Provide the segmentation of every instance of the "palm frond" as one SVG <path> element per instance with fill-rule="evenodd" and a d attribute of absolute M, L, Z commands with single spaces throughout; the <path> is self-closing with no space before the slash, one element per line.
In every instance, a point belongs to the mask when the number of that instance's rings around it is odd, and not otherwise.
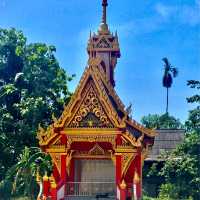
<path fill-rule="evenodd" d="M 38 152 L 34 154 L 29 158 L 29 159 L 27 163 L 27 166 L 30 166 L 31 163 L 35 162 L 36 159 L 40 157 L 41 158 L 42 158 L 46 155 L 42 152 Z"/>
<path fill-rule="evenodd" d="M 162 59 L 166 66 L 170 66 L 170 64 L 168 60 L 169 59 L 165 57 Z"/>
<path fill-rule="evenodd" d="M 172 66 L 171 71 L 173 75 L 173 77 L 177 77 L 178 75 L 178 69 L 174 67 L 173 68 Z"/>

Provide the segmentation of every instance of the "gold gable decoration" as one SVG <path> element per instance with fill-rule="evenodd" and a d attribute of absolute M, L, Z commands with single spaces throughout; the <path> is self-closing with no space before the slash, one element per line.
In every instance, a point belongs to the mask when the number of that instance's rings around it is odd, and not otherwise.
<path fill-rule="evenodd" d="M 53 129 L 53 125 L 51 125 L 46 129 L 48 130 L 43 129 L 39 123 L 39 125 L 37 135 L 37 139 L 39 140 L 39 144 L 42 145 L 48 144 L 48 141 L 56 135 Z"/>
<path fill-rule="evenodd" d="M 60 174 L 61 176 L 61 157 L 60 153 L 49 153 L 53 161 L 53 164 L 54 162 L 56 166 L 58 171 Z"/>
<path fill-rule="evenodd" d="M 124 106 L 120 99 L 115 92 L 111 85 L 106 81 L 106 77 L 103 74 L 98 66 L 99 65 L 100 65 L 102 60 L 101 58 L 97 56 L 96 58 L 90 58 L 88 62 L 89 67 L 86 68 L 79 83 L 77 88 L 70 101 L 68 105 L 64 106 L 64 110 L 62 114 L 59 119 L 55 122 L 54 123 L 54 127 L 57 128 L 70 128 L 70 126 L 69 126 L 73 119 L 75 114 L 78 114 L 76 110 L 80 104 L 79 102 L 83 102 L 83 99 L 85 99 L 85 92 L 87 92 L 89 87 L 93 85 L 93 90 L 95 94 L 100 93 L 100 95 L 96 95 L 97 100 L 99 97 L 98 103 L 102 102 L 102 107 L 103 111 L 105 111 L 112 123 L 111 127 L 125 127 L 125 122 L 126 114 L 124 118 L 125 119 L 120 119 L 117 112 L 116 111 L 113 107 L 105 90 L 104 85 L 108 89 L 109 93 L 115 100 L 117 105 L 120 109 L 120 110 L 124 112 Z M 90 79 L 94 82 L 90 83 L 89 85 L 88 83 L 89 78 Z M 79 120 L 83 118 L 80 114 L 78 118 Z M 71 124 L 71 128 L 77 128 L 76 126 L 74 127 Z M 95 86 L 95 91 L 94 89 Z"/>
<path fill-rule="evenodd" d="M 124 177 L 127 172 L 133 160 L 136 156 L 136 153 L 132 153 L 126 152 L 124 153 L 122 153 L 122 175 L 124 175 Z"/>
<path fill-rule="evenodd" d="M 111 122 L 105 112 L 97 96 L 93 87 L 91 85 L 88 92 L 86 96 L 85 96 L 84 100 L 79 109 L 70 123 L 68 127 L 72 128 L 85 127 L 100 127 L 113 128 L 113 126 Z M 84 121 L 84 119 L 87 119 L 87 121 Z M 90 116 L 90 117 L 88 116 L 89 114 Z"/>
<path fill-rule="evenodd" d="M 95 145 L 89 152 L 90 155 L 104 155 L 105 153 L 103 149 L 96 143 Z"/>

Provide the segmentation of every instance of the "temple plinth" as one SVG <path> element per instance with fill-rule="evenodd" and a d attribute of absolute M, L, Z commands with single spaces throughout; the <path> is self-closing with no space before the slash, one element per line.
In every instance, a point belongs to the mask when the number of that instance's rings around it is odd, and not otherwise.
<path fill-rule="evenodd" d="M 90 36 L 88 43 L 87 51 L 89 56 L 88 64 L 82 76 L 77 88 L 70 101 L 65 107 L 62 114 L 59 119 L 54 119 L 54 123 L 45 130 L 40 127 L 37 135 L 40 147 L 51 156 L 54 167 L 51 177 L 44 176 L 43 180 L 44 188 L 43 194 L 44 198 L 51 197 L 52 200 L 59 200 L 79 198 L 91 199 L 94 198 L 106 198 L 124 200 L 128 197 L 139 200 L 142 196 L 142 166 L 150 148 L 153 144 L 155 135 L 155 131 L 147 129 L 129 117 L 124 105 L 115 91 L 114 86 L 115 86 L 114 73 L 117 62 L 121 55 L 117 33 L 111 34 L 108 27 L 106 16 L 107 0 L 103 0 L 102 3 L 103 8 L 102 19 L 98 32 Z"/>

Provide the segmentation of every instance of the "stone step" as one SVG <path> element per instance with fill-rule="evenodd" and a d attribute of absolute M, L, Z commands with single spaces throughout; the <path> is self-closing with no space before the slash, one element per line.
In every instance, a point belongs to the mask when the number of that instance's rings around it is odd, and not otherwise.
<path fill-rule="evenodd" d="M 101 198 L 89 197 L 85 196 L 87 197 L 81 196 L 78 196 L 74 197 L 66 197 L 65 200 L 98 200 L 96 199 L 101 200 L 115 200 L 115 198 L 113 197 L 108 198 L 110 197 L 107 198 Z"/>

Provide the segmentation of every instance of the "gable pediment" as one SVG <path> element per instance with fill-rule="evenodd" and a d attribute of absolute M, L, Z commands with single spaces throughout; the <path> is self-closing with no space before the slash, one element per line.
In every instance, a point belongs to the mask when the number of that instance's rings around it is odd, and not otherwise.
<path fill-rule="evenodd" d="M 65 128 L 63 129 L 72 128 L 85 128 L 83 127 L 92 128 L 125 128 L 125 117 L 122 118 L 119 114 L 118 111 L 111 100 L 110 96 L 110 92 L 112 86 L 106 85 L 107 83 L 104 76 L 103 77 L 101 73 L 99 67 L 95 64 L 96 65 L 91 65 L 85 70 L 77 88 L 69 103 L 65 108 L 61 116 L 54 124 L 54 128 Z M 113 97 L 122 110 L 121 105 L 118 97 L 112 92 Z M 93 63 L 94 61 L 100 63 L 99 57 L 90 61 Z"/>
<path fill-rule="evenodd" d="M 103 128 L 113 128 L 114 126 L 113 124 L 106 113 L 105 109 L 104 109 L 101 101 L 98 96 L 98 94 L 95 88 L 93 81 L 92 82 L 91 79 L 86 88 L 83 92 L 84 92 L 82 100 L 78 106 L 76 107 L 78 108 L 75 113 L 71 120 L 68 122 L 66 122 L 65 127 L 70 128 L 82 128 L 86 127 L 90 128 L 94 127 Z"/>

